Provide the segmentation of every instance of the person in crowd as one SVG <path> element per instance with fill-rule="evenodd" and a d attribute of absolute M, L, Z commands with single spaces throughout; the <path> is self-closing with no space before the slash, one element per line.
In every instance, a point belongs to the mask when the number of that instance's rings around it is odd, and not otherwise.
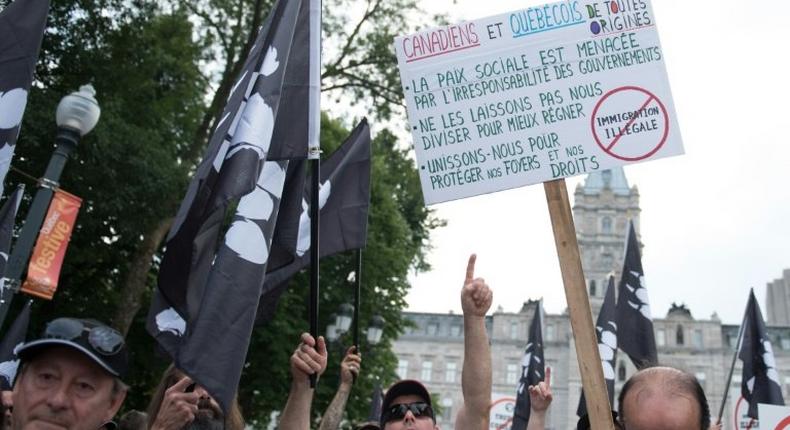
<path fill-rule="evenodd" d="M 469 259 L 463 286 L 461 292 L 461 302 L 464 320 L 464 362 L 462 372 L 462 391 L 464 403 L 456 415 L 455 428 L 461 430 L 484 430 L 489 428 L 489 409 L 491 400 L 492 372 L 490 347 L 485 325 L 485 316 L 491 305 L 493 294 L 483 278 L 476 278 L 474 273 L 476 257 L 473 253 Z M 414 380 L 402 380 L 392 385 L 386 392 L 382 406 L 382 412 L 379 423 L 382 430 L 438 430 L 429 392 L 421 382 Z"/>
<path fill-rule="evenodd" d="M 341 363 L 340 378 L 340 383 L 337 391 L 332 401 L 322 416 L 319 430 L 337 430 L 342 419 L 350 392 L 354 382 L 358 376 L 361 369 L 361 356 L 356 353 L 356 347 L 352 346 L 347 351 Z"/>
<path fill-rule="evenodd" d="M 551 388 L 551 368 L 547 367 L 545 371 L 545 379 L 537 384 L 528 387 L 530 399 L 530 413 L 527 430 L 544 430 L 545 427 L 547 411 L 553 400 L 553 396 Z"/>
<path fill-rule="evenodd" d="M 243 430 L 245 423 L 238 404 L 237 398 L 234 398 L 229 414 L 224 414 L 219 405 L 202 386 L 195 384 L 192 379 L 171 364 L 164 373 L 157 388 L 154 393 L 148 407 L 147 415 L 148 419 L 148 428 L 152 430 Z"/>
<path fill-rule="evenodd" d="M 588 414 L 584 414 L 586 415 L 581 416 L 577 423 L 577 430 L 591 430 L 591 426 Z M 615 430 L 623 430 L 618 420 L 618 415 L 616 411 L 611 411 L 612 415 L 613 423 Z"/>
<path fill-rule="evenodd" d="M 13 398 L 13 391 L 3 391 L 0 395 L 0 399 L 2 402 L 2 418 L 0 429 L 4 430 L 8 430 L 12 428 L 12 424 Z"/>
<path fill-rule="evenodd" d="M 115 330 L 95 320 L 71 318 L 58 318 L 48 323 L 41 338 L 26 343 L 17 351 L 21 362 L 13 392 L 13 412 L 12 425 L 15 430 L 54 427 L 72 430 L 94 430 L 106 427 L 114 427 L 113 418 L 124 402 L 128 389 L 122 380 L 128 369 L 128 356 L 123 336 Z"/>
<path fill-rule="evenodd" d="M 118 422 L 118 430 L 147 430 L 148 426 L 148 418 L 146 413 L 136 410 L 130 410 L 122 415 Z"/>
<path fill-rule="evenodd" d="M 310 375 L 315 375 L 317 381 L 326 369 L 328 352 L 324 338 L 320 335 L 317 340 L 307 333 L 302 333 L 301 342 L 291 356 L 290 361 L 290 369 L 292 377 L 291 386 L 287 402 L 280 416 L 278 430 L 310 430 L 310 408 L 314 393 L 314 389 L 310 387 Z"/>
<path fill-rule="evenodd" d="M 710 411 L 704 391 L 696 378 L 688 373 L 669 367 L 653 367 L 639 371 L 630 378 L 623 387 L 618 399 L 620 424 L 624 430 L 708 430 L 710 425 Z"/>

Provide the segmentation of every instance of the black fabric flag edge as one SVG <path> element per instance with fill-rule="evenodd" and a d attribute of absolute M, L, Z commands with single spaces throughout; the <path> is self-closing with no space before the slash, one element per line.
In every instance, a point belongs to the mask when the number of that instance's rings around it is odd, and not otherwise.
<path fill-rule="evenodd" d="M 618 347 L 626 353 L 638 369 L 658 365 L 658 358 L 654 331 L 646 286 L 644 280 L 644 271 L 642 267 L 639 244 L 634 227 L 633 222 L 629 222 L 624 263 L 618 290 L 616 313 L 618 332 Z"/>
<path fill-rule="evenodd" d="M 777 370 L 773 350 L 762 315 L 759 305 L 756 300 L 753 289 L 751 290 L 744 319 L 743 335 L 738 356 L 743 364 L 741 394 L 749 404 L 747 415 L 752 418 L 758 419 L 758 403 L 777 405 L 785 405 L 782 394 L 780 378 Z"/>
<path fill-rule="evenodd" d="M 12 391 L 20 360 L 17 355 L 17 349 L 25 343 L 29 323 L 31 310 L 32 300 L 29 300 L 10 327 L 0 343 L 0 391 Z"/>
<path fill-rule="evenodd" d="M 614 399 L 615 372 L 617 351 L 618 344 L 617 339 L 617 325 L 615 321 L 615 295 L 614 297 L 615 283 L 614 276 L 610 276 L 604 298 L 596 323 L 596 331 L 598 342 L 598 347 L 609 398 L 610 407 L 614 407 L 613 399 Z M 581 417 L 587 414 L 586 403 L 583 390 L 582 392 L 577 410 L 577 416 Z"/>
<path fill-rule="evenodd" d="M 321 258 L 345 251 L 364 248 L 366 243 L 368 213 L 370 201 L 371 143 L 370 130 L 367 120 L 363 119 L 339 148 L 322 163 L 321 175 L 320 208 L 320 254 Z M 310 264 L 310 223 L 308 202 L 310 198 L 309 180 L 300 182 L 297 177 L 293 183 L 302 187 L 304 196 L 299 202 L 299 206 L 291 205 L 292 210 L 296 207 L 299 211 L 288 214 L 283 210 L 278 219 L 277 231 L 289 231 L 281 236 L 275 233 L 275 239 L 286 239 L 285 243 L 273 244 L 272 248 L 289 249 L 293 252 L 290 263 L 267 273 L 255 324 L 264 325 L 273 318 L 279 299 L 286 289 L 290 278 Z"/>
<path fill-rule="evenodd" d="M 522 372 L 517 391 L 517 395 L 511 430 L 525 430 L 529 422 L 530 410 L 530 400 L 528 387 L 539 383 L 545 379 L 545 366 L 543 346 L 543 317 L 542 300 L 537 303 L 529 331 L 529 338 L 522 361 Z"/>

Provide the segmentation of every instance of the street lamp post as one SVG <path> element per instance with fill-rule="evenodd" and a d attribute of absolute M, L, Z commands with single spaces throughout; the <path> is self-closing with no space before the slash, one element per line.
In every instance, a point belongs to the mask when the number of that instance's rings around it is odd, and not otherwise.
<path fill-rule="evenodd" d="M 94 128 L 100 116 L 100 109 L 95 97 L 95 91 L 92 85 L 83 85 L 78 92 L 74 92 L 62 98 L 58 105 L 56 112 L 57 133 L 56 138 L 57 146 L 50 159 L 44 175 L 38 181 L 39 187 L 28 211 L 23 227 L 10 255 L 5 277 L 5 285 L 0 290 L 0 325 L 1 327 L 10 306 L 13 295 L 20 289 L 22 277 L 52 198 L 62 172 L 71 152 L 75 149 L 80 139 Z"/>

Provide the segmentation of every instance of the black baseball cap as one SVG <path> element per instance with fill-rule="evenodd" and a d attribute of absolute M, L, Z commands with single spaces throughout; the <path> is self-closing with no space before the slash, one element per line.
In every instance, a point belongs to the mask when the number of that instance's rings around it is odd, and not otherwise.
<path fill-rule="evenodd" d="M 394 399 L 400 396 L 409 395 L 416 395 L 422 398 L 425 403 L 432 407 L 430 394 L 423 384 L 416 380 L 400 380 L 392 385 L 386 392 L 382 404 L 382 418 L 390 407 Z M 382 427 L 384 423 L 380 423 Z"/>
<path fill-rule="evenodd" d="M 112 375 L 123 379 L 128 370 L 128 352 L 122 335 L 116 330 L 98 321 L 90 319 L 66 318 L 58 318 L 48 322 L 41 338 L 25 343 L 18 351 L 18 355 L 23 362 L 31 359 L 49 347 L 56 346 L 65 346 L 73 348 L 82 353 Z"/>

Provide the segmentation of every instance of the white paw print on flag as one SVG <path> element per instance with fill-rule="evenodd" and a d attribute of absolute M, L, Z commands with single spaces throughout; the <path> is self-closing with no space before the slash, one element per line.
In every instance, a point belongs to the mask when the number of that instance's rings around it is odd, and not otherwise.
<path fill-rule="evenodd" d="M 20 124 L 26 106 L 27 96 L 27 91 L 21 88 L 18 88 L 5 92 L 0 91 L 0 129 L 11 129 L 16 127 Z"/>
<path fill-rule="evenodd" d="M 309 206 L 306 200 L 302 198 L 302 212 L 300 216 L 296 252 L 299 257 L 303 256 L 310 248 L 311 239 L 310 230 L 311 219 L 309 213 Z M 331 183 L 328 179 L 326 182 L 320 185 L 319 192 L 319 211 L 324 207 L 331 193 Z"/>
<path fill-rule="evenodd" d="M 644 276 L 638 272 L 632 271 L 629 273 L 638 280 L 639 286 L 634 287 L 627 283 L 626 286 L 631 294 L 631 296 L 627 299 L 630 306 L 641 313 L 646 319 L 651 320 L 651 314 L 648 299 L 648 294 L 645 285 Z"/>
<path fill-rule="evenodd" d="M 779 374 L 776 369 L 776 363 L 774 357 L 772 346 L 769 340 L 765 339 L 760 340 L 763 348 L 762 359 L 766 368 L 766 376 L 778 385 L 781 386 Z M 756 376 L 754 376 L 747 381 L 748 390 L 753 393 Z"/>
<path fill-rule="evenodd" d="M 266 263 L 269 252 L 268 241 L 261 227 L 258 222 L 266 222 L 271 221 L 276 205 L 274 199 L 280 200 L 286 171 L 287 162 L 266 162 L 263 167 L 255 190 L 241 198 L 237 211 L 237 216 L 241 218 L 233 222 L 225 237 L 225 244 L 242 258 L 252 263 L 261 265 Z"/>
<path fill-rule="evenodd" d="M 616 326 L 614 322 L 610 321 L 606 324 L 612 327 L 610 331 L 602 327 L 597 327 L 598 331 L 600 331 L 600 340 L 598 347 L 603 369 L 605 379 L 610 380 L 615 380 L 615 373 L 613 363 L 617 347 Z"/>

